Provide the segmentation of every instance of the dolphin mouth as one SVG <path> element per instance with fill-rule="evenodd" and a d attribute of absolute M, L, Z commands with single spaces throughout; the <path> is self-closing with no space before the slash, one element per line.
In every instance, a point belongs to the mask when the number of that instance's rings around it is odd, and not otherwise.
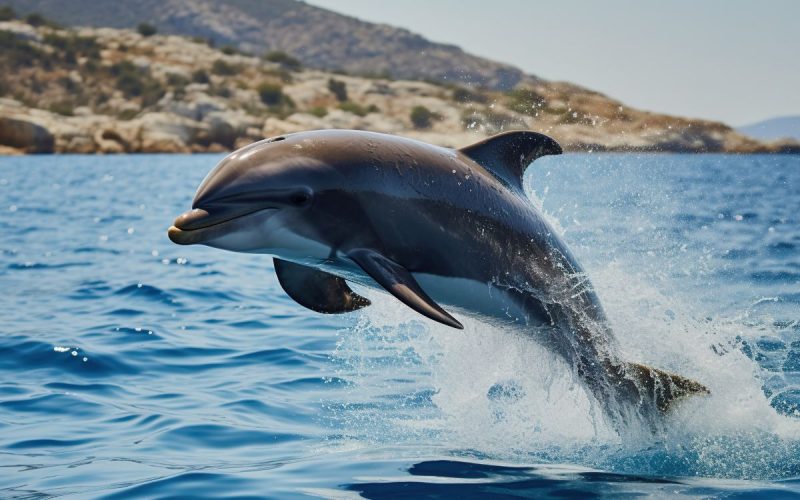
<path fill-rule="evenodd" d="M 181 245 L 189 245 L 203 243 L 217 237 L 222 236 L 225 231 L 220 230 L 234 221 L 259 212 L 276 211 L 275 207 L 252 207 L 244 209 L 228 209 L 210 212 L 201 208 L 192 209 L 178 216 L 168 230 L 168 237 L 174 243 Z"/>

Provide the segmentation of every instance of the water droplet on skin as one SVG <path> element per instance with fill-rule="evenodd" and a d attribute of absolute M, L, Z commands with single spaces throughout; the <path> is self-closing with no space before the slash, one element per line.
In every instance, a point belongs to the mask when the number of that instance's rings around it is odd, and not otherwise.
<path fill-rule="evenodd" d="M 15 205 L 11 205 L 10 207 L 9 205 L 9 211 L 12 212 L 16 212 L 18 209 L 19 208 Z"/>
<path fill-rule="evenodd" d="M 87 362 L 88 361 L 88 357 L 83 357 L 82 360 L 83 362 Z"/>
<path fill-rule="evenodd" d="M 71 354 L 73 356 L 77 356 L 78 354 L 78 352 L 76 351 L 72 351 Z"/>
<path fill-rule="evenodd" d="M 131 227 L 130 226 L 127 230 L 127 234 L 133 234 L 135 231 L 135 229 Z"/>

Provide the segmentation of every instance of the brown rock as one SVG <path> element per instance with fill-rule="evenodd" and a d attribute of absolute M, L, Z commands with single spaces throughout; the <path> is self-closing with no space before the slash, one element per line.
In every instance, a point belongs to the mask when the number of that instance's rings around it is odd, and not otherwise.
<path fill-rule="evenodd" d="M 17 116 L 0 116 L 0 145 L 21 149 L 29 153 L 52 153 L 54 150 L 55 140 L 53 135 L 43 122 L 30 116 L 19 115 Z"/>

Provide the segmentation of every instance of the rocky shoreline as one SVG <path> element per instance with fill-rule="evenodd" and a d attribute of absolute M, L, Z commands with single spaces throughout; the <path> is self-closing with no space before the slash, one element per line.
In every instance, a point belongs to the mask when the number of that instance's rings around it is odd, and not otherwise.
<path fill-rule="evenodd" d="M 0 80 L 0 153 L 179 153 L 228 151 L 269 136 L 303 130 L 327 128 L 362 129 L 401 135 L 451 147 L 462 146 L 503 130 L 532 129 L 551 135 L 570 151 L 622 151 L 784 153 L 800 153 L 800 142 L 763 143 L 744 136 L 724 124 L 655 114 L 632 109 L 604 95 L 566 83 L 533 81 L 507 92 L 425 82 L 370 78 L 305 69 L 285 54 L 275 53 L 260 58 L 210 46 L 203 41 L 177 36 L 143 35 L 134 31 L 105 28 L 67 29 L 44 25 L 35 26 L 19 21 L 0 22 L 0 62 L 4 75 Z"/>

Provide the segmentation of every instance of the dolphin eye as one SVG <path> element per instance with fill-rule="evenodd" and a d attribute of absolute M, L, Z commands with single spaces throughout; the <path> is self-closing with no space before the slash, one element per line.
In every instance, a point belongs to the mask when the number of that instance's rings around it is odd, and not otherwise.
<path fill-rule="evenodd" d="M 311 194 L 306 191 L 299 191 L 292 193 L 289 197 L 289 202 L 296 206 L 301 206 L 305 205 L 309 203 L 311 199 Z"/>

